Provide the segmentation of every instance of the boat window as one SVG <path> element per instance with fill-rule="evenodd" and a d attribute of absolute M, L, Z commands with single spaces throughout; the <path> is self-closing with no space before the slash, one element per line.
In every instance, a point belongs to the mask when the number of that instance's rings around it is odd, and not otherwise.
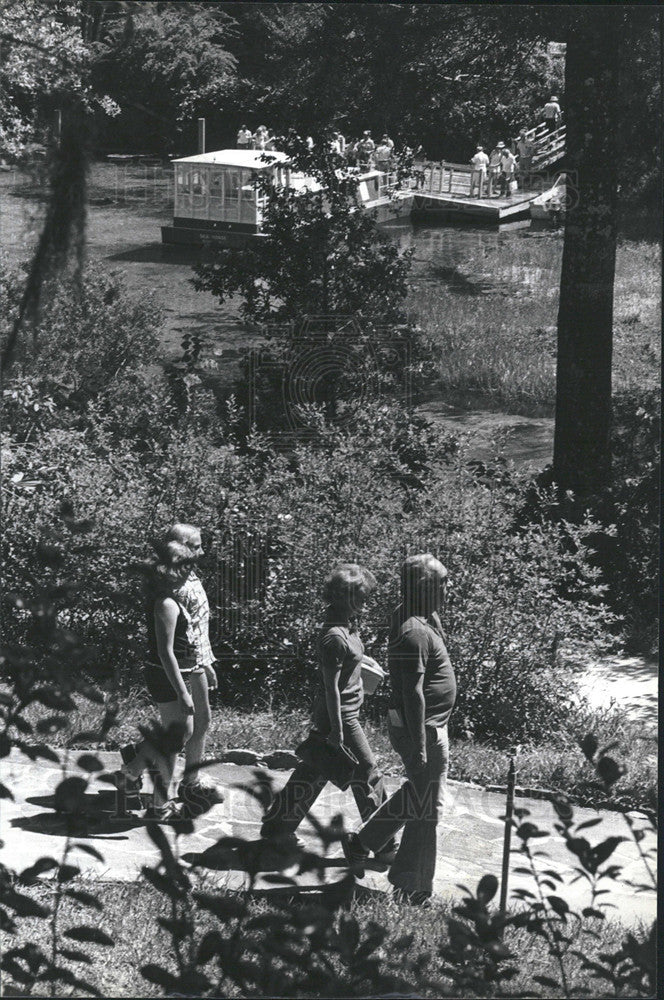
<path fill-rule="evenodd" d="M 199 170 L 193 170 L 191 182 L 192 189 L 192 193 L 196 195 L 201 195 L 205 194 L 205 175 Z"/>
<path fill-rule="evenodd" d="M 235 170 L 228 170 L 226 176 L 225 195 L 226 199 L 237 199 L 239 194 L 239 172 Z"/>
<path fill-rule="evenodd" d="M 223 189 L 223 176 L 221 172 L 217 171 L 210 174 L 210 194 L 214 197 L 221 197 Z"/>
<path fill-rule="evenodd" d="M 177 172 L 177 182 L 178 192 L 182 194 L 186 194 L 190 193 L 191 189 L 190 183 L 191 179 L 190 171 L 185 168 L 179 168 Z"/>

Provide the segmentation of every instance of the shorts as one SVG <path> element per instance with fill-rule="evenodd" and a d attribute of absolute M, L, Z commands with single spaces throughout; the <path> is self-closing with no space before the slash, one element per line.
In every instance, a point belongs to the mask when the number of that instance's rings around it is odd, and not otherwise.
<path fill-rule="evenodd" d="M 164 669 L 156 664 L 146 663 L 143 673 L 145 684 L 150 695 L 157 704 L 171 703 L 177 701 L 177 694 Z M 198 667 L 181 671 L 183 679 L 189 689 L 189 680 L 192 674 L 203 672 L 204 667 Z"/>

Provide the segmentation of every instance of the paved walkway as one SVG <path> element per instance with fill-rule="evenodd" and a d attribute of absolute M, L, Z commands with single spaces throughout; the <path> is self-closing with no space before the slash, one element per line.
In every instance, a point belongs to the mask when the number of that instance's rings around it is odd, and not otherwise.
<path fill-rule="evenodd" d="M 0 799 L 0 834 L 3 844 L 0 860 L 13 869 L 22 869 L 44 855 L 62 857 L 67 825 L 54 808 L 53 792 L 65 772 L 69 775 L 87 776 L 76 763 L 82 753 L 74 751 L 62 767 L 46 761 L 32 762 L 16 751 L 2 762 L 2 781 L 12 789 L 16 800 Z M 439 829 L 439 859 L 434 891 L 441 896 L 461 898 L 460 883 L 474 889 L 483 873 L 491 872 L 500 878 L 503 836 L 504 795 L 450 782 L 446 796 L 445 818 Z M 77 862 L 85 876 L 117 881 L 137 880 L 142 865 L 154 863 L 158 855 L 138 816 L 121 819 L 113 816 L 114 793 L 93 775 L 85 794 L 75 834 L 77 841 L 93 845 L 103 856 L 103 862 L 77 851 Z M 194 833 L 181 838 L 180 848 L 184 861 L 215 869 L 221 882 L 231 888 L 243 888 L 249 876 L 226 863 L 214 859 L 211 847 L 223 836 L 257 839 L 261 806 L 240 787 L 251 782 L 256 773 L 272 779 L 277 787 L 285 782 L 288 773 L 231 764 L 219 764 L 210 769 L 210 776 L 228 789 L 226 801 L 196 821 Z M 621 843 L 610 860 L 622 866 L 622 882 L 611 884 L 611 895 L 604 897 L 617 906 L 615 912 L 626 925 L 655 919 L 656 898 L 654 892 L 638 892 L 626 882 L 643 883 L 645 872 L 633 842 Z M 350 828 L 358 822 L 353 797 L 328 785 L 316 806 L 315 816 L 328 823 L 336 813 L 343 813 Z M 539 863 L 571 878 L 574 859 L 555 833 L 534 843 L 549 855 Z M 595 844 L 609 835 L 623 836 L 629 833 L 623 818 L 617 813 L 603 812 L 602 823 L 582 834 Z M 532 823 L 550 830 L 556 814 L 548 801 L 518 798 L 517 807 L 530 809 Z M 573 908 L 590 904 L 585 880 L 580 880 L 561 892 Z M 346 868 L 335 843 L 325 874 L 328 881 L 340 878 Z M 386 891 L 389 887 L 384 874 L 368 871 L 363 884 L 375 890 Z M 118 753 L 96 753 L 107 769 L 112 770 L 119 765 Z M 306 820 L 300 829 L 305 840 L 316 850 L 319 843 Z M 530 886 L 529 878 L 511 873 L 510 888 Z M 598 816 L 595 810 L 579 808 L 575 813 L 578 822 Z M 296 877 L 303 889 L 319 884 L 311 874 Z M 648 832 L 641 846 L 655 848 L 655 836 Z M 525 861 L 514 854 L 511 867 L 517 867 Z M 267 888 L 270 883 L 259 880 L 257 888 Z"/>

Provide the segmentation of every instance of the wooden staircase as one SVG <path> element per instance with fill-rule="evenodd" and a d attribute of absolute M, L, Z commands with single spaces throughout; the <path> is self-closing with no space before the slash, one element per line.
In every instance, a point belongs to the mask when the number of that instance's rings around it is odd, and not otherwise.
<path fill-rule="evenodd" d="M 546 122 L 542 122 L 526 132 L 526 138 L 532 143 L 535 148 L 531 164 L 531 171 L 540 171 L 548 168 L 560 160 L 565 155 L 566 129 L 565 125 L 560 125 L 554 131 L 549 131 Z M 516 140 L 512 140 L 512 147 L 514 151 Z"/>

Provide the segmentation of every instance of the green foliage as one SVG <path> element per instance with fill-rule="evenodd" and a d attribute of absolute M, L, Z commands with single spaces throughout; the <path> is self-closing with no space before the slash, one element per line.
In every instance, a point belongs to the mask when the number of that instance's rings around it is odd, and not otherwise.
<path fill-rule="evenodd" d="M 80 427 L 80 416 L 93 408 L 99 414 L 113 409 L 119 385 L 124 391 L 133 380 L 140 379 L 139 370 L 153 358 L 160 316 L 152 299 L 132 300 L 126 295 L 117 278 L 99 266 L 87 268 L 80 286 L 73 282 L 54 281 L 46 290 L 46 303 L 32 332 L 32 343 L 26 344 L 19 361 L 5 379 L 3 393 L 5 429 L 21 442 L 29 441 L 36 430 L 47 430 L 56 426 Z M 0 310 L 3 318 L 0 334 L 5 339 L 14 323 L 23 294 L 24 282 L 19 275 L 3 271 Z"/>
<path fill-rule="evenodd" d="M 75 98 L 84 99 L 90 107 L 91 94 L 87 90 L 85 74 L 88 53 L 77 24 L 79 6 L 73 2 L 44 5 L 32 0 L 5 0 L 2 11 L 2 48 L 0 52 L 0 155 L 20 160 L 35 139 L 45 140 L 54 110 L 69 106 Z M 111 114 L 116 110 L 109 101 L 102 102 Z"/>
<path fill-rule="evenodd" d="M 333 158 L 320 154 L 308 156 L 293 154 L 293 170 L 301 169 L 316 177 L 323 186 L 321 190 L 298 190 L 294 187 L 268 187 L 262 230 L 264 238 L 247 250 L 217 250 L 215 263 L 196 265 L 195 288 L 213 293 L 222 303 L 237 292 L 241 295 L 240 313 L 246 321 L 256 324 L 284 324 L 301 321 L 306 315 L 355 317 L 361 325 L 403 322 L 402 306 L 408 290 L 406 282 L 411 252 L 400 253 L 396 245 L 380 232 L 370 214 L 357 210 L 354 197 L 356 184 L 349 174 L 339 177 L 335 174 Z"/>
<path fill-rule="evenodd" d="M 658 606 L 658 558 L 660 495 L 660 394 L 657 389 L 636 394 L 626 393 L 614 398 L 614 429 L 613 433 L 614 483 L 608 499 L 610 513 L 616 524 L 615 543 L 602 565 L 617 605 L 628 620 L 630 634 L 644 645 L 656 648 L 657 640 L 654 630 Z"/>
<path fill-rule="evenodd" d="M 127 149 L 141 135 L 141 150 L 169 152 L 184 139 L 189 143 L 194 142 L 193 121 L 197 116 L 220 115 L 228 105 L 232 92 L 236 61 L 228 50 L 229 37 L 232 33 L 232 19 L 223 9 L 194 3 L 159 5 L 132 2 L 123 4 L 122 15 L 101 26 L 98 39 L 92 47 L 92 76 L 97 88 L 108 91 L 122 111 L 107 133 L 112 145 Z"/>

